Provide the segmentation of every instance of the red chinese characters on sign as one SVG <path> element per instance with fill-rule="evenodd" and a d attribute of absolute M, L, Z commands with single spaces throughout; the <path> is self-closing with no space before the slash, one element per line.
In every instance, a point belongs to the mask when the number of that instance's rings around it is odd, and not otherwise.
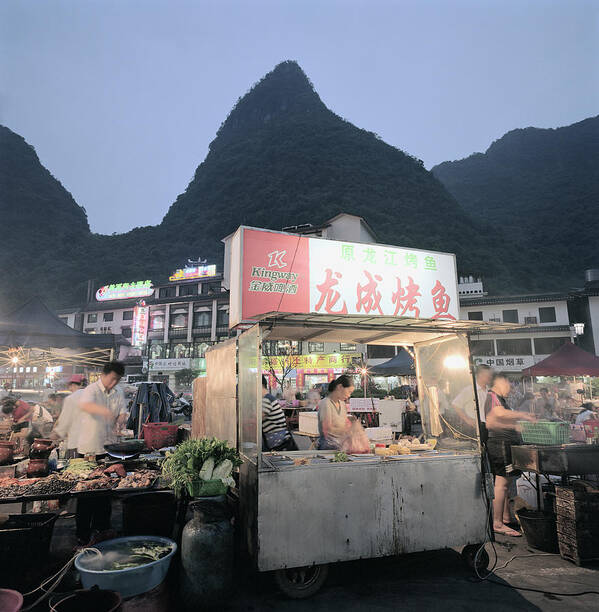
<path fill-rule="evenodd" d="M 380 302 L 382 296 L 379 290 L 377 289 L 378 283 L 382 281 L 382 276 L 378 275 L 373 275 L 364 269 L 364 274 L 369 281 L 363 285 L 357 284 L 357 298 L 356 309 L 358 313 L 363 309 L 365 313 L 369 314 L 372 311 L 377 310 L 380 315 L 383 315 Z"/>
<path fill-rule="evenodd" d="M 455 317 L 448 312 L 451 299 L 449 295 L 447 295 L 446 290 L 438 279 L 431 292 L 433 307 L 436 313 L 430 318 L 435 319 L 445 318 L 446 319 L 455 320 Z"/>
<path fill-rule="evenodd" d="M 335 307 L 341 296 L 338 290 L 334 288 L 342 277 L 340 273 L 334 272 L 330 269 L 326 269 L 325 273 L 326 275 L 325 280 L 320 284 L 316 286 L 317 290 L 320 292 L 321 296 L 315 307 L 316 312 L 319 312 L 324 304 L 324 309 L 327 314 L 347 314 L 348 312 L 345 301 L 342 302 L 343 305 L 339 307 L 335 311 Z"/>
<path fill-rule="evenodd" d="M 417 305 L 417 298 L 422 296 L 419 290 L 419 285 L 415 284 L 412 277 L 408 277 L 409 282 L 405 288 L 402 288 L 401 278 L 397 278 L 397 289 L 392 295 L 392 303 L 395 304 L 395 308 L 393 316 L 403 316 L 407 313 L 413 314 L 415 318 L 420 318 L 420 309 Z"/>

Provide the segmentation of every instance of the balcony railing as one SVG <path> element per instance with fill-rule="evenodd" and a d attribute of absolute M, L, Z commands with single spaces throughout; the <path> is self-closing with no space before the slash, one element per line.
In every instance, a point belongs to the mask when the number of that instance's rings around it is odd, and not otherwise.
<path fill-rule="evenodd" d="M 186 338 L 187 336 L 187 328 L 171 328 L 169 331 L 169 338 Z"/>
<path fill-rule="evenodd" d="M 210 337 L 211 335 L 211 326 L 203 326 L 199 327 L 194 327 L 192 331 L 193 336 L 196 337 Z"/>

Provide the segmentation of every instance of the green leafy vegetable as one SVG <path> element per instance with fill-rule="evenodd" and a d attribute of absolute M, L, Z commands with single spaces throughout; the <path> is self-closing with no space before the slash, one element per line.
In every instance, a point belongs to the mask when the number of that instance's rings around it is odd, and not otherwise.
<path fill-rule="evenodd" d="M 228 446 L 227 442 L 213 438 L 204 438 L 187 440 L 177 446 L 173 452 L 167 455 L 162 467 L 162 475 L 170 487 L 179 495 L 193 482 L 209 480 L 213 478 L 213 467 L 227 461 L 231 462 L 231 471 L 225 476 L 229 476 L 233 467 L 241 465 L 242 462 L 236 450 Z"/>
<path fill-rule="evenodd" d="M 337 452 L 334 454 L 334 458 L 330 461 L 335 462 L 345 462 L 349 461 L 349 457 L 348 456 L 345 452 Z"/>

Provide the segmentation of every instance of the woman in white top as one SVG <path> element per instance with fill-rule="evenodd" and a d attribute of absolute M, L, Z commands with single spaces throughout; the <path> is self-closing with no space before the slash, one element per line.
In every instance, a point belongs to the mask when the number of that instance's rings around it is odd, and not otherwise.
<path fill-rule="evenodd" d="M 327 396 L 319 402 L 318 409 L 319 443 L 319 449 L 324 450 L 333 450 L 340 449 L 351 428 L 351 422 L 347 414 L 347 410 L 346 403 L 354 389 L 354 385 L 350 378 L 346 375 L 342 375 L 329 384 L 329 392 Z"/>

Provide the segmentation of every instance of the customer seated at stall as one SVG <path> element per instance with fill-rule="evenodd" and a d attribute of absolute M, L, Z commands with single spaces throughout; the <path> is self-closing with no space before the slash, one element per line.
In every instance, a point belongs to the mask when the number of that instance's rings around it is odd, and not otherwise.
<path fill-rule="evenodd" d="M 510 392 L 510 382 L 504 374 L 496 373 L 493 377 L 485 405 L 486 423 L 488 434 L 487 447 L 492 468 L 495 478 L 493 509 L 493 528 L 495 533 L 510 536 L 521 536 L 521 533 L 509 527 L 512 519 L 510 510 L 508 490 L 514 478 L 520 476 L 520 472 L 512 468 L 511 446 L 520 444 L 520 436 L 517 430 L 518 426 L 517 422 L 524 420 L 533 422 L 537 420 L 535 416 L 525 412 L 514 411 L 508 405 L 506 399 Z"/>
<path fill-rule="evenodd" d="M 263 395 L 262 404 L 262 422 L 263 444 L 264 450 L 273 451 L 290 451 L 297 450 L 297 446 L 288 428 L 284 412 L 278 400 L 268 392 L 266 377 L 262 375 L 262 391 Z"/>
<path fill-rule="evenodd" d="M 423 432 L 421 416 L 416 405 L 412 401 L 408 400 L 405 411 L 402 415 L 402 430 L 403 434 L 415 437 L 419 437 Z"/>
<path fill-rule="evenodd" d="M 346 375 L 341 375 L 329 384 L 328 395 L 318 403 L 318 420 L 319 436 L 318 447 L 322 450 L 339 450 L 342 446 L 343 442 L 350 432 L 352 424 L 348 416 L 346 403 L 354 390 L 354 385 L 351 379 Z"/>
<path fill-rule="evenodd" d="M 587 401 L 582 404 L 582 409 L 580 413 L 576 417 L 575 424 L 578 425 L 584 424 L 583 423 L 588 420 L 593 420 L 598 418 L 598 409 L 593 402 Z"/>

